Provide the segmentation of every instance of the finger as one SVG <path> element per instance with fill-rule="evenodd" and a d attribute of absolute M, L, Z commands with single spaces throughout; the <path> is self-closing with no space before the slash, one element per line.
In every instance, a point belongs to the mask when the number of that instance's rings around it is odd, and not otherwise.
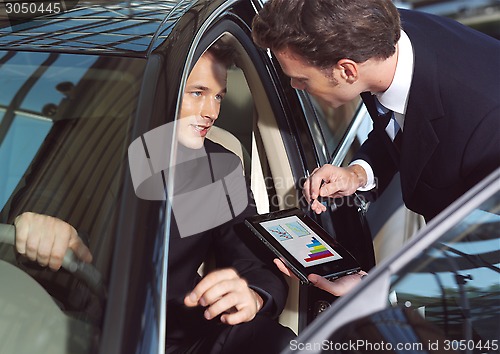
<path fill-rule="evenodd" d="M 302 191 L 302 193 L 305 198 L 308 204 L 309 203 L 312 201 L 310 194 L 310 180 L 308 177 L 304 183 Z"/>
<path fill-rule="evenodd" d="M 184 301 L 185 305 L 191 307 L 200 305 L 205 306 L 207 305 L 199 302 L 200 300 L 207 290 L 211 288 L 216 284 L 229 279 L 240 278 L 234 269 L 221 269 L 210 273 L 201 280 L 190 293 L 185 297 Z"/>
<path fill-rule="evenodd" d="M 243 322 L 247 322 L 252 320 L 263 306 L 264 302 L 262 298 L 258 293 L 248 287 L 243 294 L 239 297 L 243 297 L 248 300 L 243 301 L 235 306 L 232 311 L 226 311 L 220 318 L 221 322 L 231 325 L 235 325 Z"/>
<path fill-rule="evenodd" d="M 206 309 L 204 313 L 204 317 L 208 320 L 210 320 L 226 312 L 237 312 L 239 307 L 240 308 L 246 307 L 243 304 L 245 300 L 241 293 L 237 292 L 231 291 L 218 298 L 217 301 L 213 301 Z M 239 306 L 237 305 L 242 304 Z"/>
<path fill-rule="evenodd" d="M 82 240 L 78 235 L 75 229 L 73 227 L 71 233 L 71 234 L 68 246 L 75 254 L 78 258 L 79 259 L 87 263 L 91 263 L 93 258 L 91 253 L 88 247 L 84 244 Z"/>
<path fill-rule="evenodd" d="M 58 270 L 61 266 L 66 252 L 69 246 L 70 232 L 68 227 L 65 231 L 64 228 L 60 228 L 54 233 L 57 233 L 55 239 L 50 257 L 49 263 L 49 267 L 53 270 Z"/>
<path fill-rule="evenodd" d="M 341 197 L 345 195 L 342 188 L 337 181 L 334 182 L 326 183 L 321 187 L 319 191 L 319 195 L 323 197 L 330 197 L 332 198 Z"/>
<path fill-rule="evenodd" d="M 321 203 L 317 200 L 314 200 L 312 204 L 311 202 L 311 210 L 312 210 L 317 214 L 319 214 L 325 211 L 326 211 L 326 206 Z"/>
<path fill-rule="evenodd" d="M 319 195 L 319 191 L 321 186 L 324 181 L 323 177 L 324 173 L 324 170 L 320 169 L 317 171 L 309 177 L 310 184 L 309 187 L 309 192 L 311 200 L 312 200 L 316 199 Z"/>
<path fill-rule="evenodd" d="M 311 274 L 308 276 L 308 280 L 312 282 L 314 286 L 327 292 L 331 294 L 336 295 L 336 290 L 337 290 L 334 284 L 325 278 L 320 276 L 316 274 Z"/>
<path fill-rule="evenodd" d="M 298 279 L 297 278 L 285 265 L 282 261 L 276 258 L 273 261 L 280 271 L 284 274 L 292 278 Z"/>
<path fill-rule="evenodd" d="M 361 270 L 359 273 L 352 274 L 341 277 L 332 281 L 329 281 L 315 274 L 310 274 L 309 279 L 315 286 L 336 296 L 342 296 L 346 294 L 353 288 L 361 281 L 361 276 L 367 274 Z"/>
<path fill-rule="evenodd" d="M 43 236 L 40 231 L 36 232 L 37 231 L 28 230 L 29 235 L 28 236 L 26 242 L 25 256 L 30 260 L 32 261 L 36 261 L 37 257 L 38 249 L 40 244 L 40 240 Z"/>
<path fill-rule="evenodd" d="M 17 252 L 25 256 L 26 250 L 26 244 L 29 233 L 29 222 L 24 222 L 31 217 L 30 213 L 24 213 L 18 216 L 17 216 L 14 223 L 16 230 L 15 244 Z"/>
<path fill-rule="evenodd" d="M 236 325 L 245 322 L 251 321 L 255 316 L 255 312 L 253 311 L 249 308 L 244 308 L 242 309 L 232 313 L 227 314 L 223 314 L 220 319 L 223 323 L 230 325 Z"/>
<path fill-rule="evenodd" d="M 304 183 L 302 187 L 302 192 L 308 203 L 309 203 L 313 200 L 311 197 L 310 193 L 311 183 L 310 178 L 318 169 L 319 171 L 319 167 L 316 167 L 310 174 L 309 176 Z"/>
<path fill-rule="evenodd" d="M 248 302 L 251 296 L 248 284 L 243 278 L 235 278 L 233 279 L 220 281 L 206 291 L 199 300 L 200 305 L 205 306 L 209 306 L 210 313 L 212 314 L 212 318 L 223 312 L 227 311 L 233 307 L 244 302 Z M 234 296 L 238 293 L 238 297 Z"/>
<path fill-rule="evenodd" d="M 40 230 L 38 234 L 41 235 L 39 239 L 38 247 L 35 254 L 36 260 L 41 266 L 46 266 L 50 264 L 51 253 L 53 248 L 55 238 L 54 235 Z"/>

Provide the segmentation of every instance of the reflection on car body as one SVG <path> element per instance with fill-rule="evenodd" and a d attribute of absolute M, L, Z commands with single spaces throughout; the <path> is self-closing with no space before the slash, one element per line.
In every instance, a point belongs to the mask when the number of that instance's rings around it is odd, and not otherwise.
<path fill-rule="evenodd" d="M 500 196 L 500 168 L 444 211 L 424 229 L 396 255 L 381 264 L 366 279 L 357 290 L 337 302 L 297 338 L 297 343 L 309 343 L 301 348 L 316 348 L 310 352 L 324 352 L 329 343 L 333 352 L 368 352 L 377 348 L 392 352 L 400 350 L 415 352 L 449 351 L 475 353 L 497 353 L 500 348 Z"/>

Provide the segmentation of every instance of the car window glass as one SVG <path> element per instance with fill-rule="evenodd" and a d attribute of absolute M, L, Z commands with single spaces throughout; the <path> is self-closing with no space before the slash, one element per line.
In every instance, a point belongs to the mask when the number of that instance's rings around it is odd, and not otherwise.
<path fill-rule="evenodd" d="M 347 131 L 355 115 L 357 108 L 360 103 L 360 99 L 355 99 L 348 103 L 338 108 L 332 108 L 327 104 L 322 102 L 310 94 L 309 96 L 316 112 L 319 126 L 328 151 L 328 156 L 332 156 L 338 147 Z M 351 154 L 359 148 L 360 144 L 359 140 L 356 138 L 351 147 Z"/>
<path fill-rule="evenodd" d="M 2 166 L 0 177 L 0 209 L 3 207 L 31 162 L 50 129 L 52 125 L 52 121 L 33 118 L 20 114 L 15 116 L 13 123 L 0 147 L 0 166 Z"/>
<path fill-rule="evenodd" d="M 116 215 L 119 211 L 119 197 L 124 175 L 126 154 L 130 139 L 132 119 L 135 115 L 145 61 L 138 59 L 55 53 L 49 55 L 35 52 L 0 52 L 0 195 L 0 222 L 9 224 L 25 210 L 55 216 L 68 222 L 76 228 L 91 250 L 96 268 L 107 278 L 111 260 Z M 102 312 L 86 307 L 88 292 L 68 273 L 33 268 L 26 261 L 14 259 L 11 247 L 0 243 L 0 259 L 15 264 L 37 279 L 57 302 L 66 310 L 79 315 L 83 313 L 98 322 Z"/>
<path fill-rule="evenodd" d="M 500 192 L 498 192 L 462 219 L 393 276 L 388 294 L 388 307 L 357 319 L 342 326 L 331 334 L 328 339 L 321 342 L 300 343 L 303 348 L 331 353 L 378 352 L 446 352 L 497 353 L 500 348 L 498 329 L 500 321 Z"/>
<path fill-rule="evenodd" d="M 2 86 L 0 96 L 0 123 L 5 119 L 13 121 L 9 128 L 8 123 L 4 124 L 2 133 L 4 137 L 0 146 L 0 164 L 3 168 L 0 177 L 0 209 L 3 207 L 29 165 L 52 126 L 52 120 L 46 117 L 52 115 L 57 103 L 64 99 L 66 94 L 72 89 L 73 83 L 78 82 L 96 59 L 90 56 L 75 63 L 67 56 L 59 56 L 51 61 L 47 53 L 19 53 L 7 61 L 0 69 L 0 74 L 2 78 Z M 20 102 L 20 108 L 8 110 L 8 107 L 14 99 Z M 51 66 L 44 66 L 48 69 L 42 69 L 47 61 L 51 62 Z M 38 79 L 39 75 L 43 75 L 43 80 Z M 5 118 L 9 114 L 11 118 Z"/>
<path fill-rule="evenodd" d="M 359 100 L 355 100 L 338 108 L 333 108 L 319 100 L 310 94 L 310 98 L 315 108 L 318 118 L 318 122 L 320 126 L 327 145 L 329 153 L 332 154 L 335 150 L 346 131 L 353 117 L 356 105 Z"/>
<path fill-rule="evenodd" d="M 342 327 L 326 340 L 320 343 L 311 343 L 311 348 L 320 347 L 322 353 L 374 353 L 378 352 L 391 353 L 428 353 L 432 350 L 437 352 L 435 345 L 444 344 L 444 338 L 434 325 L 424 320 L 417 312 L 405 307 L 395 307 L 382 310 L 356 320 Z"/>
<path fill-rule="evenodd" d="M 395 275 L 389 294 L 389 302 L 394 306 L 402 306 L 415 309 L 428 321 L 439 327 L 447 338 L 458 340 L 464 339 L 484 342 L 498 338 L 498 324 L 500 320 L 499 302 L 500 294 L 500 227 L 499 204 L 500 194 L 498 193 L 480 208 L 473 211 L 458 224 L 447 232 L 436 242 L 401 271 Z"/>
<path fill-rule="evenodd" d="M 222 103 L 219 117 L 214 124 L 217 129 L 213 129 L 209 132 L 208 139 L 220 144 L 240 157 L 248 184 L 251 188 L 258 212 L 261 213 L 294 207 L 298 203 L 294 186 L 295 182 L 292 176 L 280 128 L 277 121 L 274 109 L 279 109 L 271 105 L 270 100 L 274 98 L 266 95 L 265 84 L 269 82 L 270 77 L 262 77 L 262 69 L 257 69 L 258 64 L 255 60 L 255 47 L 250 46 L 236 36 L 227 31 L 225 37 L 234 47 L 236 51 L 236 65 L 228 71 L 227 92 Z"/>

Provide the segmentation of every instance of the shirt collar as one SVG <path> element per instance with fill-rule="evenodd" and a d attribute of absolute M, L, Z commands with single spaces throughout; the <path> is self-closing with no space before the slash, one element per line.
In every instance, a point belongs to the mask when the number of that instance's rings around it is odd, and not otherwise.
<path fill-rule="evenodd" d="M 414 52 L 409 38 L 405 32 L 401 29 L 401 36 L 398 42 L 398 58 L 394 77 L 391 84 L 387 90 L 381 93 L 377 93 L 375 94 L 380 103 L 385 107 L 397 113 L 404 115 L 406 111 L 406 107 L 413 73 L 414 63 Z"/>

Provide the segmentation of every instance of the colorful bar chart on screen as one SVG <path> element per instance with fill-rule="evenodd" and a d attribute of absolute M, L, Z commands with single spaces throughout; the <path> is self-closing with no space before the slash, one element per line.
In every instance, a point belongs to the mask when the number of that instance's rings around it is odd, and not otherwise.
<path fill-rule="evenodd" d="M 314 237 L 312 237 L 312 241 L 311 243 L 306 245 L 306 247 L 308 247 L 310 251 L 307 258 L 303 259 L 307 262 L 309 262 L 333 256 L 332 252 L 331 252 L 321 243 Z"/>
<path fill-rule="evenodd" d="M 343 258 L 329 245 L 325 242 L 311 229 L 299 219 L 293 216 L 275 220 L 260 223 L 276 240 L 280 241 L 287 250 L 304 266 L 308 267 Z"/>

